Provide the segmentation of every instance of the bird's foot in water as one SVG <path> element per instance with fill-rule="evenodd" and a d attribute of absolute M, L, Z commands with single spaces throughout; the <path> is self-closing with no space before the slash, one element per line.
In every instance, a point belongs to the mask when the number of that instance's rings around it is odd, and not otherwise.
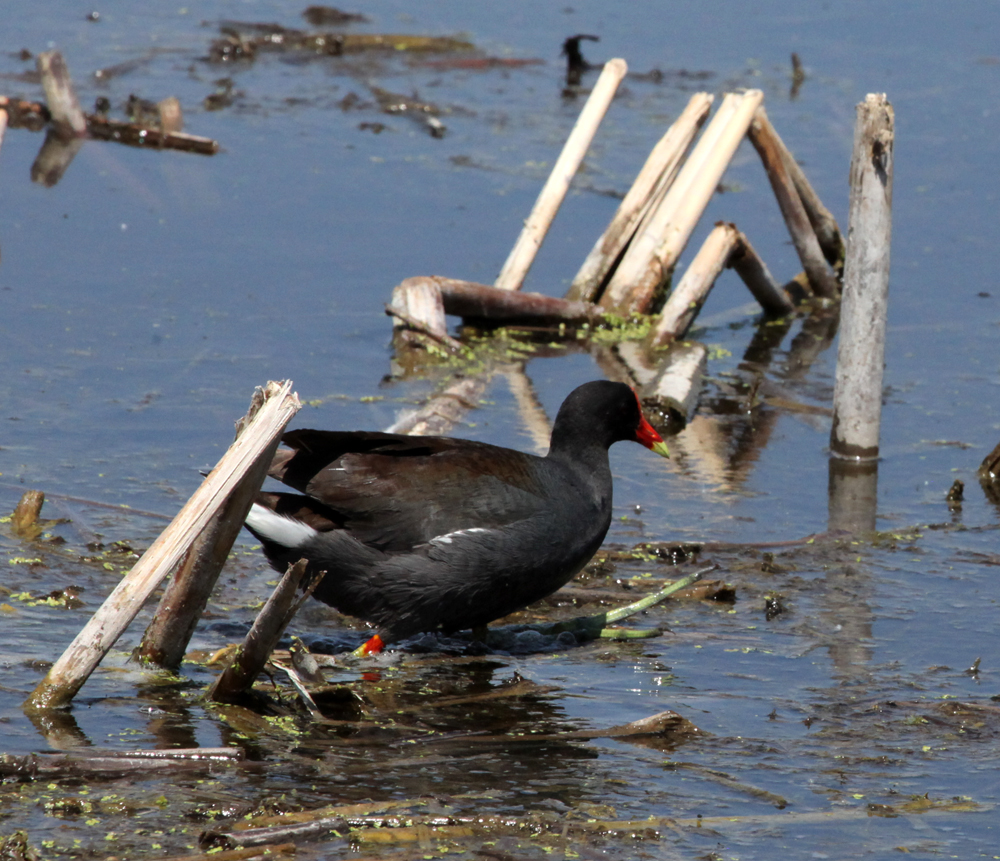
<path fill-rule="evenodd" d="M 660 603 L 673 594 L 689 586 L 718 566 L 712 565 L 692 573 L 639 600 L 611 611 L 590 616 L 577 617 L 561 622 L 511 626 L 519 632 L 532 631 L 545 636 L 555 637 L 564 632 L 570 632 L 579 643 L 599 638 L 616 639 L 636 639 L 654 637 L 662 633 L 661 629 L 629 629 L 614 624 L 646 610 Z M 472 629 L 473 642 L 495 648 L 510 648 L 505 636 L 510 637 L 509 628 L 488 629 L 486 625 Z M 377 634 L 351 653 L 354 657 L 366 657 L 380 653 L 385 647 L 384 640 Z"/>
<path fill-rule="evenodd" d="M 350 654 L 355 657 L 365 657 L 380 653 L 384 649 L 385 644 L 380 635 L 376 634 L 369 639 Z"/>

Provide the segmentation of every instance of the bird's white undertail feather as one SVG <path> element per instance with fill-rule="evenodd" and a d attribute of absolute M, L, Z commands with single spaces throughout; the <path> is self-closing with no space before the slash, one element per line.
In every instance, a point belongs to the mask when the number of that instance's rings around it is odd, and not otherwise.
<path fill-rule="evenodd" d="M 317 531 L 310 526 L 296 519 L 279 514 L 261 505 L 254 503 L 246 519 L 246 524 L 259 535 L 277 544 L 290 549 L 299 548 L 316 536 Z"/>

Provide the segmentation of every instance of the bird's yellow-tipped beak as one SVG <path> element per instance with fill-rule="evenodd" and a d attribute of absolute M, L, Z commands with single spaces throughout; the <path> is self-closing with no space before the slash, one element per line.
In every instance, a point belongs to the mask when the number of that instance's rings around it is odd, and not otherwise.
<path fill-rule="evenodd" d="M 635 438 L 638 442 L 657 454 L 664 457 L 669 457 L 669 451 L 667 446 L 660 435 L 640 412 L 640 423 Z"/>
<path fill-rule="evenodd" d="M 650 450 L 659 455 L 668 458 L 669 456 L 669 450 L 667 445 L 662 439 L 659 441 L 649 446 Z"/>

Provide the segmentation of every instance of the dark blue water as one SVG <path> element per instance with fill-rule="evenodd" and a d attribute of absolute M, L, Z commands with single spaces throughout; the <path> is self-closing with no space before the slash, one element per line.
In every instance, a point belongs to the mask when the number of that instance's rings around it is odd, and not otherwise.
<path fill-rule="evenodd" d="M 599 34 L 583 48 L 592 62 L 621 55 L 637 73 L 661 68 L 663 83 L 626 79 L 525 287 L 560 296 L 616 206 L 649 149 L 695 89 L 762 88 L 770 117 L 845 230 L 854 105 L 869 92 L 886 92 L 896 111 L 894 222 L 878 528 L 905 537 L 793 557 L 775 582 L 738 554 L 725 557 L 721 576 L 737 585 L 737 603 L 656 611 L 676 634 L 634 645 L 509 660 L 507 666 L 564 691 L 554 700 L 559 719 L 593 726 L 625 722 L 665 708 L 676 708 L 716 738 L 677 753 L 790 798 L 789 813 L 817 812 L 831 818 L 752 823 L 683 845 L 751 858 L 770 858 L 778 847 L 817 857 L 978 856 L 996 849 L 989 812 L 868 819 L 864 805 L 917 794 L 997 804 L 995 720 L 975 731 L 942 729 L 918 709 L 879 723 L 872 703 L 987 699 L 997 692 L 997 510 L 977 487 L 975 468 L 1000 437 L 1000 294 L 995 216 L 1000 109 L 999 11 L 994 4 L 827 4 L 634 3 L 618 4 L 378 4 L 360 31 L 460 35 L 491 56 L 541 59 L 545 63 L 504 71 L 439 70 L 408 56 L 308 60 L 271 53 L 244 65 L 218 67 L 203 60 L 223 18 L 305 26 L 294 3 L 246 3 L 97 8 L 101 20 L 45 2 L 5 17 L 0 93 L 40 99 L 17 50 L 62 49 L 85 107 L 104 94 L 116 108 L 130 95 L 180 98 L 189 132 L 218 139 L 223 151 L 211 158 L 88 142 L 53 189 L 29 181 L 41 135 L 9 128 L 0 153 L 0 507 L 10 511 L 24 487 L 172 516 L 224 450 L 256 384 L 289 377 L 307 404 L 295 423 L 332 428 L 382 428 L 432 387 L 421 380 L 390 381 L 390 322 L 382 310 L 394 285 L 410 275 L 439 274 L 491 283 L 581 107 L 561 97 L 560 41 L 575 33 Z M 693 334 L 712 349 L 697 438 L 675 440 L 676 460 L 661 463 L 636 446 L 613 451 L 618 514 L 640 518 L 615 525 L 611 540 L 781 541 L 823 531 L 827 527 L 827 418 L 765 406 L 755 453 L 736 465 L 697 443 L 734 427 L 712 410 L 738 370 L 757 323 L 743 285 L 729 271 L 719 280 Z M 41 594 L 75 580 L 88 586 L 84 609 L 37 608 L 0 594 L 0 752 L 47 748 L 18 707 L 40 676 L 23 661 L 55 658 L 120 575 L 77 562 L 84 533 L 63 525 L 72 552 L 59 558 L 3 532 L 0 589 Z M 662 769 L 662 754 L 625 744 L 593 742 L 598 757 L 569 777 L 591 801 L 618 806 L 620 817 L 749 815 L 776 811 L 741 794 Z M 744 143 L 684 256 L 682 270 L 716 219 L 734 221 L 781 280 L 800 269 L 756 154 Z M 158 743 L 134 700 L 137 677 L 109 671 L 89 682 L 76 715 L 94 744 L 123 747 Z M 836 346 L 820 351 L 803 375 L 786 368 L 799 323 L 785 337 L 765 376 L 785 398 L 828 408 Z M 498 378 L 458 434 L 524 448 L 532 445 L 507 384 Z M 531 360 L 525 370 L 550 416 L 573 385 L 602 374 L 589 354 Z M 161 522 L 68 502 L 64 511 L 92 533 L 148 545 Z M 370 84 L 441 105 L 448 134 L 435 140 L 413 119 L 377 112 Z M 253 554 L 241 557 L 217 609 L 246 619 L 270 574 Z M 761 604 L 768 589 L 783 591 L 793 609 L 790 620 L 766 623 Z M 218 744 L 225 733 L 196 707 L 193 734 L 200 744 Z M 233 80 L 234 104 L 218 112 L 201 106 L 226 75 Z M 800 54 L 808 77 L 794 101 L 790 96 L 790 52 Z M 145 60 L 135 70 L 99 84 L 93 71 L 132 59 Z M 943 496 L 955 478 L 967 482 L 962 513 L 950 513 Z M 511 804 L 532 805 L 516 781 L 498 785 Z M 235 636 L 209 627 L 196 644 L 216 648 Z M 467 788 L 460 768 L 439 773 L 449 793 Z M 54 823 L 27 807 L 19 819 L 40 833 Z M 408 776 L 388 770 L 389 792 L 413 792 Z M 673 837 L 643 849 L 670 858 Z M 344 110 L 339 103 L 352 92 L 370 106 Z M 306 618 L 303 632 L 323 633 L 325 621 Z M 620 773 L 640 795 L 607 780 Z M 961 672 L 982 657 L 979 678 Z M 699 82 L 676 71 L 712 73 Z M 358 126 L 383 122 L 379 135 Z"/>

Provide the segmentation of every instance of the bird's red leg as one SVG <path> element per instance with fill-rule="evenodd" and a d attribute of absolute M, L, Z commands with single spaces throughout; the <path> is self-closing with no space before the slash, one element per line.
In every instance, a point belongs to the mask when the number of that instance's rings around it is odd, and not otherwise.
<path fill-rule="evenodd" d="M 356 656 L 361 657 L 380 653 L 383 649 L 385 644 L 380 635 L 376 634 L 355 650 L 352 654 Z"/>

